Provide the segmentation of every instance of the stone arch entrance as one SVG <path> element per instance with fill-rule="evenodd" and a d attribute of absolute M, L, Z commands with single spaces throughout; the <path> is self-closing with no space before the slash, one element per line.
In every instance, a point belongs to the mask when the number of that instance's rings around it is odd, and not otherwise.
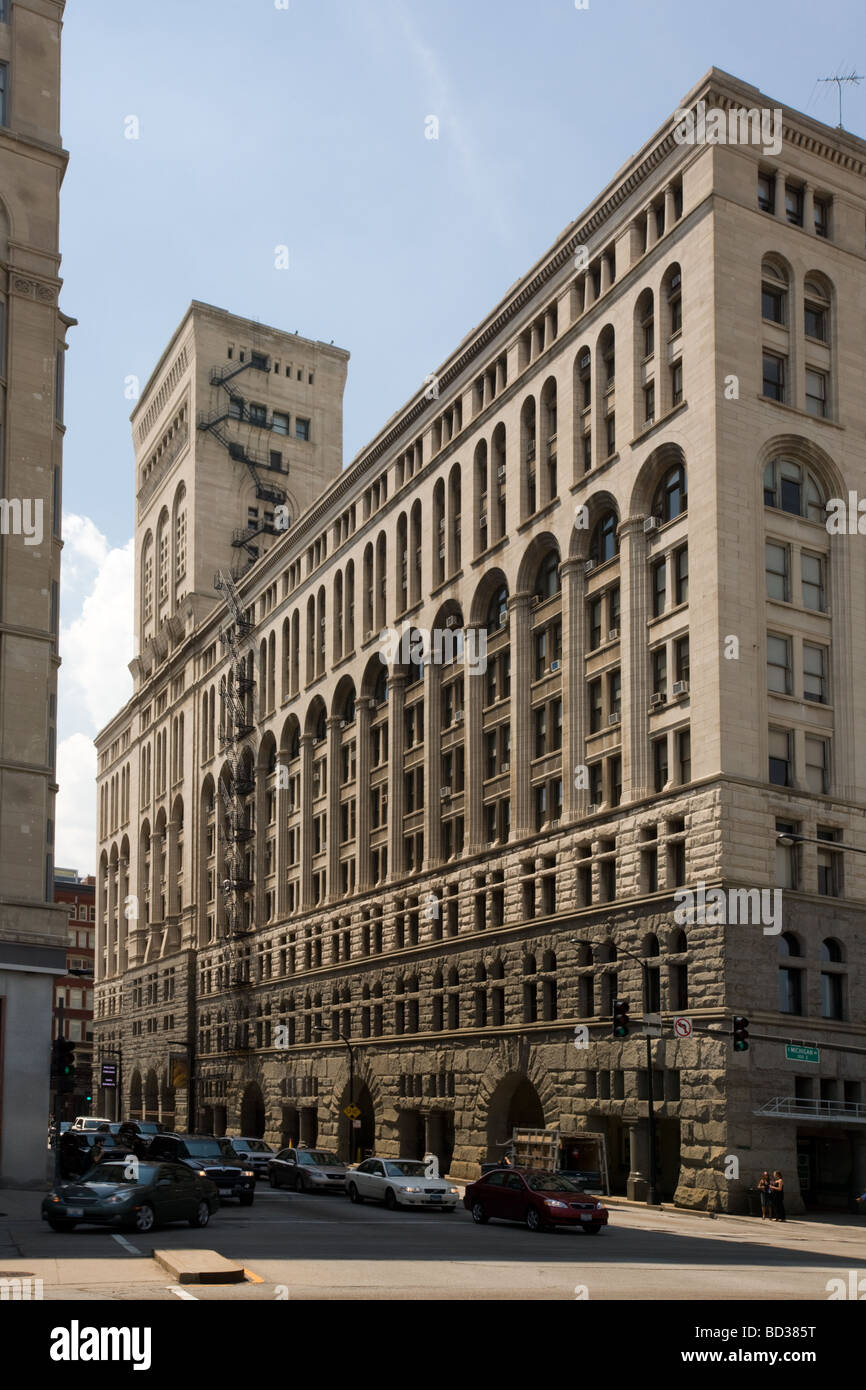
<path fill-rule="evenodd" d="M 376 1121 L 373 1097 L 365 1081 L 355 1078 L 354 1083 L 354 1094 L 351 1101 L 361 1112 L 357 1119 L 345 1115 L 344 1110 L 350 1103 L 350 1088 L 348 1084 L 344 1087 L 340 1101 L 338 1151 L 340 1156 L 352 1162 L 361 1160 L 367 1151 L 373 1151 L 375 1147 Z"/>
<path fill-rule="evenodd" d="M 266 1117 L 264 1100 L 261 1089 L 257 1082 L 250 1082 L 246 1087 L 243 1094 L 240 1110 L 240 1122 L 241 1132 L 244 1137 L 257 1138 L 262 1138 L 264 1134 Z"/>
<path fill-rule="evenodd" d="M 130 1119 L 142 1119 L 142 1081 L 140 1073 L 137 1069 L 132 1075 L 130 1087 L 129 1112 Z"/>
<path fill-rule="evenodd" d="M 212 1106 L 205 1106 L 199 1112 L 198 1131 L 204 1134 L 214 1134 L 214 1112 Z"/>
<path fill-rule="evenodd" d="M 317 1109 L 312 1107 L 303 1107 L 300 1113 L 300 1142 L 310 1148 L 316 1147 L 318 1140 L 318 1116 Z"/>
<path fill-rule="evenodd" d="M 500 1080 L 489 1099 L 487 1119 L 487 1157 L 489 1161 L 499 1161 L 510 1144 L 513 1128 L 544 1128 L 546 1124 L 543 1106 L 538 1091 L 526 1075 L 519 1072 L 510 1072 Z"/>
<path fill-rule="evenodd" d="M 422 1159 L 425 1153 L 426 1141 L 426 1128 L 424 1115 L 416 1110 L 402 1110 L 398 1117 L 397 1127 L 399 1148 L 399 1157 L 407 1159 Z"/>
<path fill-rule="evenodd" d="M 144 1090 L 144 1117 L 145 1121 L 159 1122 L 159 1093 L 157 1073 L 151 1069 L 147 1074 Z"/>
<path fill-rule="evenodd" d="M 300 1139 L 300 1116 L 297 1107 L 284 1105 L 282 1109 L 281 1132 L 281 1148 L 297 1147 Z"/>

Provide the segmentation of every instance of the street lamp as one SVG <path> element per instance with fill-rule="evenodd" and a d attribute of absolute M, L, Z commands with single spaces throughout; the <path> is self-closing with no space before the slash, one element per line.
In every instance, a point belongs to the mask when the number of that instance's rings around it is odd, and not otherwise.
<path fill-rule="evenodd" d="M 855 846 L 839 841 L 816 837 L 808 836 L 793 832 L 776 832 L 776 843 L 784 847 L 794 847 L 801 843 L 814 843 L 837 850 L 845 850 L 857 853 L 866 854 L 866 848 Z"/>
<path fill-rule="evenodd" d="M 656 1144 L 651 1039 L 647 1031 L 646 1038 L 648 1105 L 648 1151 L 649 1177 L 646 1204 L 652 1206 L 659 1204 L 656 1192 L 655 1180 L 656 1176 Z M 643 975 L 644 1013 L 650 998 L 649 983 L 649 967 L 647 963 L 632 953 L 617 945 L 613 938 L 608 938 L 609 944 L 613 946 L 618 956 L 623 955 L 635 961 L 640 965 Z M 593 943 L 572 936 L 572 943 L 587 946 L 592 950 Z"/>
<path fill-rule="evenodd" d="M 340 1039 L 345 1045 L 349 1053 L 349 1108 L 354 1108 L 354 1051 L 350 1043 L 342 1031 L 340 1029 L 339 1034 Z M 347 1118 L 348 1124 L 348 1160 L 352 1162 L 352 1144 L 354 1119 L 350 1114 Z"/>

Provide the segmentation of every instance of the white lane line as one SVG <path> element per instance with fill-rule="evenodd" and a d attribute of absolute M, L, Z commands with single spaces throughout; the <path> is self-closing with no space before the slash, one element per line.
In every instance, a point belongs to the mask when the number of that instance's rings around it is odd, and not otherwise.
<path fill-rule="evenodd" d="M 196 1296 L 181 1288 L 174 1286 L 164 1286 L 177 1297 L 183 1300 L 190 1301 L 199 1301 Z"/>
<path fill-rule="evenodd" d="M 133 1245 L 123 1236 L 119 1234 L 113 1233 L 112 1238 L 116 1241 L 129 1253 L 140 1257 L 143 1253 Z"/>

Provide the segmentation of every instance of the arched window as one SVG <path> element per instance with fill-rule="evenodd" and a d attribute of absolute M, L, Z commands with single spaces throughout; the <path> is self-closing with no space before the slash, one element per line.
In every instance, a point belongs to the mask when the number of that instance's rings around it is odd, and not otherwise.
<path fill-rule="evenodd" d="M 619 550 L 619 542 L 617 532 L 618 524 L 616 514 L 611 510 L 602 515 L 593 530 L 590 541 L 589 550 L 589 557 L 595 565 L 601 565 L 615 558 Z"/>
<path fill-rule="evenodd" d="M 837 940 L 831 938 L 827 938 L 822 941 L 820 949 L 820 958 L 822 962 L 841 963 L 843 959 L 841 946 Z"/>
<path fill-rule="evenodd" d="M 810 469 L 790 459 L 778 458 L 768 462 L 763 473 L 764 506 L 778 509 L 814 522 L 823 522 L 825 518 L 825 499 L 823 489 Z"/>
<path fill-rule="evenodd" d="M 494 594 L 488 607 L 486 622 L 487 630 L 495 630 L 506 625 L 508 613 L 508 592 L 506 587 L 502 586 Z"/>
<path fill-rule="evenodd" d="M 779 997 L 778 1006 L 781 1013 L 802 1015 L 803 989 L 803 971 L 801 967 L 782 963 L 779 969 Z M 785 962 L 801 957 L 801 951 L 799 941 L 791 932 L 785 932 L 778 939 L 778 949 L 780 958 Z"/>
<path fill-rule="evenodd" d="M 387 668 L 383 665 L 381 670 L 377 677 L 374 689 L 374 699 L 376 703 L 380 705 L 388 701 L 388 679 Z"/>
<path fill-rule="evenodd" d="M 680 464 L 676 464 L 667 471 L 656 490 L 653 502 L 652 514 L 663 524 L 672 520 L 684 513 L 687 509 L 687 484 L 685 468 Z"/>
<path fill-rule="evenodd" d="M 543 559 L 537 571 L 534 589 L 535 594 L 543 600 L 549 599 L 561 591 L 561 582 L 559 564 L 559 556 L 555 550 L 551 550 Z"/>

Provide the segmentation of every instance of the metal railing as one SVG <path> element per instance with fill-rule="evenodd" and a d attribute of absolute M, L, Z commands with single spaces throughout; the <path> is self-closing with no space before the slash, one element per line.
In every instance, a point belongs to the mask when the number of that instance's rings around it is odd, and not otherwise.
<path fill-rule="evenodd" d="M 807 1118 L 815 1120 L 829 1120 L 850 1123 L 866 1123 L 866 1104 L 830 1099 L 812 1099 L 787 1096 L 776 1096 L 767 1101 L 753 1113 L 764 1116 L 773 1115 L 788 1118 Z"/>

